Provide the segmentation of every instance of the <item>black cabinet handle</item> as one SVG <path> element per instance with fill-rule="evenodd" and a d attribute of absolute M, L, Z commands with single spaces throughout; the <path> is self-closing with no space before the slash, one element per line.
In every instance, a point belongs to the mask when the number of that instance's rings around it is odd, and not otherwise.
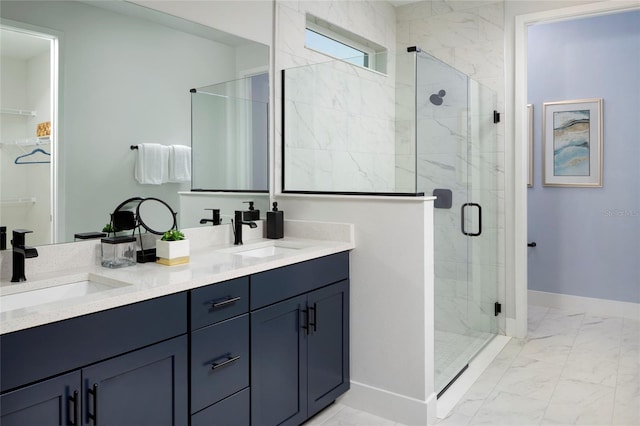
<path fill-rule="evenodd" d="M 89 412 L 87 414 L 88 419 L 93 422 L 94 425 L 98 426 L 98 405 L 97 401 L 98 397 L 98 384 L 94 383 L 91 389 L 88 389 L 88 395 L 91 395 L 93 400 L 93 413 Z M 87 404 L 88 407 L 88 401 Z"/>
<path fill-rule="evenodd" d="M 480 236 L 482 232 L 482 209 L 480 205 L 476 203 L 464 203 L 461 208 L 461 230 L 464 235 L 475 237 L 476 236 Z M 479 222 L 478 224 L 479 228 L 477 233 L 467 232 L 465 228 L 465 213 L 466 207 L 477 207 L 478 211 Z"/>
<path fill-rule="evenodd" d="M 221 362 L 213 362 L 211 368 L 213 370 L 215 370 L 238 360 L 240 357 L 239 355 L 234 357 L 230 354 L 227 354 L 226 357 L 227 359 Z"/>
<path fill-rule="evenodd" d="M 68 414 L 68 418 L 70 418 L 73 412 L 73 420 L 67 423 L 73 426 L 80 426 L 79 421 L 79 393 L 76 389 L 73 393 L 73 396 L 68 396 L 68 402 L 73 404 L 73 408 L 70 409 L 67 405 Z"/>
<path fill-rule="evenodd" d="M 309 312 L 309 316 L 311 316 L 311 311 L 313 312 L 313 316 L 311 320 L 310 318 L 309 325 L 311 329 L 312 327 L 312 331 L 315 332 L 317 331 L 317 304 L 315 303 L 314 302 L 313 306 L 308 308 Z"/>
<path fill-rule="evenodd" d="M 212 309 L 220 308 L 236 302 L 242 299 L 240 298 L 242 297 L 231 297 L 227 299 L 222 301 L 211 301 L 206 304 L 210 304 Z"/>
<path fill-rule="evenodd" d="M 304 320 L 303 324 L 301 328 L 304 330 L 306 335 L 309 335 L 310 333 L 309 308 L 308 308 L 301 311 L 304 316 Z"/>
<path fill-rule="evenodd" d="M 535 247 L 537 246 L 536 242 L 532 242 L 527 244 L 529 248 L 530 247 Z"/>

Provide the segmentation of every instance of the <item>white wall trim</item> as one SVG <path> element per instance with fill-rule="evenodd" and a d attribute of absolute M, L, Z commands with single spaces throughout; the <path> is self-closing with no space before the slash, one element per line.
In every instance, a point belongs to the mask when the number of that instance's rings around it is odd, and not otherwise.
<path fill-rule="evenodd" d="M 579 312 L 583 312 L 587 314 L 626 318 L 640 320 L 640 304 L 636 303 L 612 300 L 570 295 L 532 290 L 528 290 L 529 304 L 546 307 Z"/>
<path fill-rule="evenodd" d="M 339 399 L 339 402 L 351 407 L 400 423 L 410 425 L 434 425 L 436 421 L 436 414 L 437 396 L 434 392 L 424 401 L 357 382 L 351 381 L 351 389 Z"/>
<path fill-rule="evenodd" d="M 525 125 L 527 117 L 526 105 L 527 101 L 527 27 L 535 23 L 556 21 L 633 10 L 640 8 L 640 0 L 630 1 L 605 1 L 515 16 L 514 35 L 513 62 L 506 62 L 506 76 L 514 75 L 514 106 L 513 151 L 514 167 L 508 169 L 513 171 L 514 190 L 513 195 L 513 215 L 507 215 L 507 220 L 513 216 L 513 268 L 512 273 L 515 296 L 515 322 L 507 321 L 507 334 L 518 337 L 525 337 L 527 328 L 527 299 L 528 295 L 527 274 L 527 152 L 527 130 Z"/>

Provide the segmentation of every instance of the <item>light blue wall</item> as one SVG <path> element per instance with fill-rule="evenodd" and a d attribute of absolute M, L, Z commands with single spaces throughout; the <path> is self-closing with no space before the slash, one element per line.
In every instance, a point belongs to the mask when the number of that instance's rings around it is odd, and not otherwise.
<path fill-rule="evenodd" d="M 623 13 L 531 26 L 528 33 L 528 102 L 534 104 L 534 187 L 528 190 L 528 241 L 537 241 L 537 248 L 529 248 L 529 289 L 557 293 L 640 303 L 640 11 Z M 584 98 L 603 98 L 604 160 L 603 188 L 562 188 L 542 186 L 542 103 L 550 101 L 570 100 Z"/>

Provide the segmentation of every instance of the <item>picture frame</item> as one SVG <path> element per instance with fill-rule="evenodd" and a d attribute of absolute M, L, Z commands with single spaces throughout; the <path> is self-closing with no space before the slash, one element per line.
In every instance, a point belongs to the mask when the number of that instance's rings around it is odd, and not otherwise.
<path fill-rule="evenodd" d="M 542 143 L 543 155 L 543 185 L 554 187 L 602 187 L 603 163 L 603 153 L 602 98 L 593 98 L 564 101 L 548 102 L 543 103 L 543 139 Z"/>
<path fill-rule="evenodd" d="M 534 116 L 533 114 L 534 108 L 533 104 L 527 104 L 527 115 L 528 119 L 527 121 L 528 129 L 527 127 L 528 141 L 528 181 L 527 185 L 529 188 L 533 187 L 534 175 L 534 149 L 533 126 L 533 122 Z"/>

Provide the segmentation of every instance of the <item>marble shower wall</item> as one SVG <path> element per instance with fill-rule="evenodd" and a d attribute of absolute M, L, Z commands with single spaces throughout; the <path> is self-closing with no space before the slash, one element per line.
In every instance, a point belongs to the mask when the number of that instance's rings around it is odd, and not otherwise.
<path fill-rule="evenodd" d="M 285 71 L 285 98 L 284 109 L 286 125 L 284 132 L 285 157 L 284 161 L 286 190 L 302 190 L 360 192 L 394 192 L 394 157 L 395 151 L 394 86 L 389 77 L 339 60 L 290 69 Z"/>
<path fill-rule="evenodd" d="M 286 69 L 287 80 L 295 74 L 295 81 L 288 82 L 286 88 L 287 104 L 282 108 L 280 81 L 276 82 L 276 136 L 279 141 L 282 134 L 280 112 L 284 111 L 296 117 L 288 122 L 296 124 L 285 135 L 285 143 L 290 154 L 285 159 L 286 189 L 295 190 L 388 192 L 395 189 L 395 68 L 394 55 L 396 41 L 394 8 L 388 2 L 331 0 L 327 1 L 276 1 L 277 32 L 275 45 L 277 70 Z M 381 74 L 339 61 L 305 47 L 304 40 L 307 13 L 322 19 L 334 25 L 348 30 L 388 49 L 387 75 Z M 276 155 L 276 171 L 283 163 L 283 159 Z M 316 64 L 312 68 L 302 66 Z"/>

